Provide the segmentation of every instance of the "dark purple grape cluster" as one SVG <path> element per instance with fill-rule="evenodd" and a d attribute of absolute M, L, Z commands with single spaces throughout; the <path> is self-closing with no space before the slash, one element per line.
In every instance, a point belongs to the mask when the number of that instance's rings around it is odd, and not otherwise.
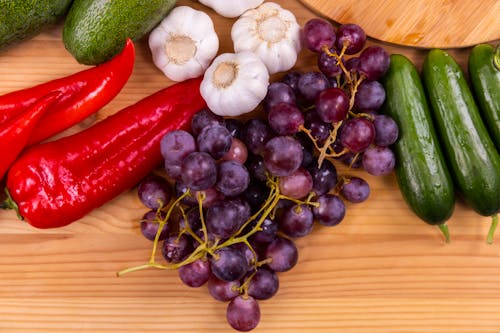
<path fill-rule="evenodd" d="M 263 107 L 268 113 L 271 127 L 279 132 L 285 131 L 292 135 L 299 131 L 306 133 L 313 142 L 319 153 L 320 164 L 325 158 L 337 159 L 354 168 L 362 167 L 369 173 L 376 176 L 388 174 L 395 168 L 395 157 L 390 146 L 397 140 L 399 132 L 397 124 L 392 118 L 378 113 L 385 100 L 385 91 L 379 80 L 389 68 L 390 56 L 381 46 L 366 46 L 366 35 L 362 28 L 355 24 L 344 24 L 335 29 L 330 22 L 319 18 L 314 18 L 305 23 L 303 34 L 305 47 L 317 54 L 317 66 L 318 70 L 304 73 L 292 72 L 284 76 L 280 82 L 272 83 Z"/>
<path fill-rule="evenodd" d="M 181 282 L 191 287 L 207 286 L 209 294 L 217 300 L 227 302 L 226 318 L 231 327 L 240 331 L 248 331 L 256 327 L 260 320 L 259 302 L 273 297 L 279 290 L 279 274 L 293 268 L 298 260 L 298 249 L 293 240 L 310 234 L 316 225 L 335 226 L 343 221 L 346 211 L 346 202 L 357 203 L 365 201 L 370 193 L 370 187 L 364 179 L 355 176 L 339 175 L 333 161 L 339 159 L 353 167 L 363 166 L 369 174 L 380 175 L 390 172 L 394 165 L 394 156 L 389 147 L 397 139 L 398 129 L 393 120 L 376 112 L 385 99 L 384 89 L 376 80 L 387 70 L 387 54 L 380 48 L 363 48 L 366 36 L 357 25 L 343 25 L 336 30 L 326 21 L 314 18 L 304 26 L 305 45 L 318 54 L 318 71 L 302 73 L 289 71 L 279 82 L 272 83 L 263 102 L 266 117 L 242 120 L 217 116 L 208 109 L 201 110 L 192 118 L 191 131 L 177 130 L 168 133 L 160 140 L 166 176 L 152 175 L 142 181 L 138 188 L 139 199 L 149 210 L 141 220 L 141 232 L 154 243 L 149 263 L 123 270 L 119 275 L 146 268 L 177 269 Z M 157 263 L 156 251 L 161 253 L 165 263 Z M 360 52 L 359 56 L 345 59 L 345 55 L 353 55 Z"/>
<path fill-rule="evenodd" d="M 224 119 L 205 109 L 196 114 L 192 120 L 191 132 L 179 130 L 169 132 L 162 138 L 161 147 L 166 175 L 154 174 L 144 179 L 138 186 L 139 200 L 149 209 L 141 221 L 141 230 L 145 237 L 154 242 L 153 252 L 147 264 L 123 270 L 121 274 L 149 267 L 176 269 L 182 282 L 191 287 L 206 285 L 210 294 L 217 300 L 228 302 L 227 321 L 233 328 L 245 332 L 257 326 L 260 318 L 259 302 L 275 295 L 279 287 L 279 273 L 292 269 L 298 261 L 298 249 L 294 241 L 311 233 L 315 224 L 334 226 L 343 220 L 345 213 L 345 199 L 360 202 L 365 194 L 364 185 L 357 184 L 353 176 L 341 186 L 335 165 L 327 159 L 319 166 L 309 138 L 301 132 L 291 135 L 275 131 L 265 119 L 250 119 L 245 122 L 235 119 Z M 156 251 L 162 254 L 165 264 L 156 263 Z"/>

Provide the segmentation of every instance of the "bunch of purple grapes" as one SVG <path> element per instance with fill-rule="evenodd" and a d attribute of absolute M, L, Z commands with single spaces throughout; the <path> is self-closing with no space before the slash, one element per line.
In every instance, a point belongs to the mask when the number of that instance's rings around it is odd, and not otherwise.
<path fill-rule="evenodd" d="M 311 234 L 315 224 L 334 226 L 341 222 L 345 215 L 344 198 L 353 202 L 361 202 L 367 198 L 370 189 L 362 179 L 354 177 L 340 185 L 336 167 L 327 159 L 319 166 L 316 157 L 312 154 L 311 143 L 306 135 L 284 135 L 277 133 L 264 119 L 250 119 L 245 122 L 235 119 L 224 119 L 205 109 L 196 114 L 192 120 L 191 132 L 178 130 L 167 133 L 160 143 L 168 178 L 156 173 L 149 176 L 138 185 L 138 196 L 148 210 L 141 221 L 141 231 L 146 238 L 154 242 L 153 251 L 147 264 L 123 270 L 121 274 L 145 268 L 177 269 L 181 281 L 192 288 L 206 285 L 211 296 L 217 300 L 228 302 L 226 317 L 229 324 L 237 330 L 248 331 L 256 327 L 260 319 L 259 302 L 270 298 L 277 293 L 279 286 L 278 274 L 292 269 L 298 261 L 298 249 L 293 240 Z M 166 264 L 158 263 L 156 251 L 161 253 Z"/>
<path fill-rule="evenodd" d="M 265 117 L 242 120 L 217 116 L 208 109 L 202 110 L 193 117 L 190 131 L 178 130 L 167 133 L 160 142 L 167 177 L 157 174 L 150 175 L 139 184 L 138 193 L 141 202 L 149 209 L 141 221 L 141 232 L 154 243 L 149 263 L 123 270 L 122 274 L 146 268 L 176 269 L 182 282 L 191 287 L 207 286 L 210 295 L 217 300 L 227 302 L 226 318 L 231 327 L 240 331 L 249 331 L 257 326 L 261 316 L 259 302 L 273 297 L 279 290 L 279 274 L 293 268 L 298 260 L 298 250 L 294 240 L 311 233 L 315 225 L 334 226 L 343 221 L 346 211 L 346 202 L 357 203 L 365 201 L 371 192 L 365 179 L 355 176 L 339 175 L 333 161 L 339 159 L 353 167 L 363 166 L 370 174 L 379 175 L 389 173 L 394 166 L 394 156 L 389 147 L 397 139 L 398 129 L 393 120 L 376 112 L 385 98 L 384 90 L 376 80 L 387 70 L 389 56 L 381 48 L 368 47 L 358 56 L 346 60 L 345 56 L 360 52 L 365 42 L 364 32 L 356 25 L 342 25 L 337 31 L 326 21 L 314 19 L 304 25 L 305 46 L 318 53 L 318 72 L 290 72 L 280 81 L 271 84 L 263 104 Z M 159 263 L 160 252 L 165 264 Z"/>
<path fill-rule="evenodd" d="M 338 159 L 354 168 L 362 167 L 369 173 L 376 176 L 388 174 L 393 171 L 395 164 L 395 157 L 390 147 L 397 139 L 399 133 L 397 123 L 389 116 L 377 113 L 385 100 L 385 91 L 382 84 L 378 81 L 388 69 L 390 62 L 389 54 L 380 46 L 365 46 L 366 36 L 362 28 L 355 24 L 340 25 L 337 30 L 326 20 L 315 18 L 305 23 L 303 30 L 304 42 L 306 47 L 317 54 L 317 70 L 303 73 L 295 71 L 287 73 L 280 82 L 271 83 L 264 104 L 264 109 L 267 113 L 270 126 L 280 134 L 293 135 L 299 132 L 306 133 L 319 153 L 320 164 L 326 158 Z"/>

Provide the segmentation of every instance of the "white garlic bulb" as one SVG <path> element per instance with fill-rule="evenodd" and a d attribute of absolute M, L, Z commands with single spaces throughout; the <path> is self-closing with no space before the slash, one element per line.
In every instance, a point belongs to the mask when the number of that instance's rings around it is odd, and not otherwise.
<path fill-rule="evenodd" d="M 151 51 L 154 64 L 170 79 L 174 81 L 182 81 L 202 75 L 216 55 L 219 48 L 219 40 L 214 28 L 212 20 L 206 13 L 194 9 L 188 6 L 180 6 L 174 8 L 149 35 L 149 46 Z"/>
<path fill-rule="evenodd" d="M 300 33 L 300 27 L 293 13 L 272 2 L 266 2 L 257 8 L 247 11 L 233 24 L 231 32 L 235 52 L 248 51 L 256 53 L 266 65 L 270 74 L 285 71 L 291 69 L 295 64 L 299 53 L 302 47 Z"/>
<path fill-rule="evenodd" d="M 209 67 L 206 71 L 200 86 L 200 91 L 210 110 L 216 114 L 223 116 L 238 116 L 242 114 L 250 112 L 256 108 L 266 95 L 269 83 L 269 74 L 265 65 L 254 53 L 248 52 L 242 52 L 238 53 L 225 53 L 218 56 Z"/>
<path fill-rule="evenodd" d="M 255 8 L 261 4 L 262 4 L 264 0 L 203 0 L 199 0 L 199 2 L 211 8 L 219 14 L 219 15 L 230 18 L 238 17 L 246 11 L 250 9 Z"/>

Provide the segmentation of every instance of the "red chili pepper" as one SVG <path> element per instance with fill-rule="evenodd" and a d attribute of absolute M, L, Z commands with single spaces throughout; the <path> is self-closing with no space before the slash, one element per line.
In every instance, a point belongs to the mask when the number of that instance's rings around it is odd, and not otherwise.
<path fill-rule="evenodd" d="M 207 105 L 199 93 L 200 77 L 176 84 L 160 91 L 128 107 L 84 130 L 73 135 L 31 147 L 13 164 L 7 176 L 7 191 L 10 195 L 9 201 L 12 206 L 17 205 L 18 213 L 32 225 L 39 228 L 51 228 L 64 226 L 80 218 L 135 185 L 161 163 L 160 140 L 169 131 L 189 127 L 192 116 Z"/>
<path fill-rule="evenodd" d="M 48 93 L 48 95 L 41 98 L 32 105 L 24 112 L 0 125 L 0 143 L 3 147 L 2 152 L 2 157 L 0 161 L 0 179 L 3 179 L 3 177 L 10 166 L 25 147 L 36 125 L 37 125 L 41 118 L 60 96 L 60 92 L 56 92 Z"/>
<path fill-rule="evenodd" d="M 29 140 L 29 145 L 42 141 L 74 125 L 100 109 L 114 98 L 120 92 L 132 73 L 135 57 L 134 44 L 128 39 L 122 52 L 109 61 L 100 65 L 81 71 L 69 76 L 57 79 L 28 88 L 8 93 L 0 97 L 0 125 L 22 113 L 37 100 L 53 91 L 59 91 L 63 94 L 52 109 L 40 121 L 39 125 L 33 132 Z"/>

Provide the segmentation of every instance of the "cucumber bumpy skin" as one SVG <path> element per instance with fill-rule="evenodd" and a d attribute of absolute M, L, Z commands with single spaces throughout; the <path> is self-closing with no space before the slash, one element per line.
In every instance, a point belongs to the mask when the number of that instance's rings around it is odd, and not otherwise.
<path fill-rule="evenodd" d="M 139 39 L 150 31 L 168 14 L 175 4 L 176 0 L 92 0 L 74 0 L 72 5 L 67 15 L 63 29 L 63 41 L 66 48 L 80 64 L 97 65 L 109 60 L 121 51 L 125 44 L 126 39 L 130 38 L 135 41 Z"/>
<path fill-rule="evenodd" d="M 468 66 L 470 79 L 473 90 L 480 112 L 499 153 L 500 151 L 500 69 L 495 66 L 495 50 L 493 46 L 489 44 L 479 44 L 472 48 L 469 57 Z M 496 54 L 499 58 L 500 54 Z"/>
<path fill-rule="evenodd" d="M 498 222 L 498 212 L 500 208 L 500 156 L 488 134 L 463 73 L 460 67 L 452 56 L 440 49 L 433 49 L 427 53 L 423 66 L 423 81 L 429 97 L 437 130 L 457 188 L 467 204 L 480 215 L 493 217 L 493 222 L 487 237 L 488 243 L 492 242 L 494 231 Z"/>
<path fill-rule="evenodd" d="M 445 223 L 450 217 L 454 209 L 455 199 L 454 186 L 439 144 L 438 138 L 433 125 L 428 103 L 425 95 L 423 86 L 417 70 L 413 63 L 403 55 L 392 54 L 389 69 L 381 80 L 386 91 L 386 99 L 381 111 L 393 118 L 399 126 L 400 136 L 394 146 L 396 157 L 396 166 L 395 171 L 401 193 L 409 206 L 422 220 L 432 225 L 438 225 L 449 242 L 448 230 Z"/>
<path fill-rule="evenodd" d="M 11 46 L 33 37 L 42 31 L 46 26 L 57 23 L 67 12 L 72 1 L 70 0 L 5 0 L 0 2 L 0 50 L 5 49 Z"/>

